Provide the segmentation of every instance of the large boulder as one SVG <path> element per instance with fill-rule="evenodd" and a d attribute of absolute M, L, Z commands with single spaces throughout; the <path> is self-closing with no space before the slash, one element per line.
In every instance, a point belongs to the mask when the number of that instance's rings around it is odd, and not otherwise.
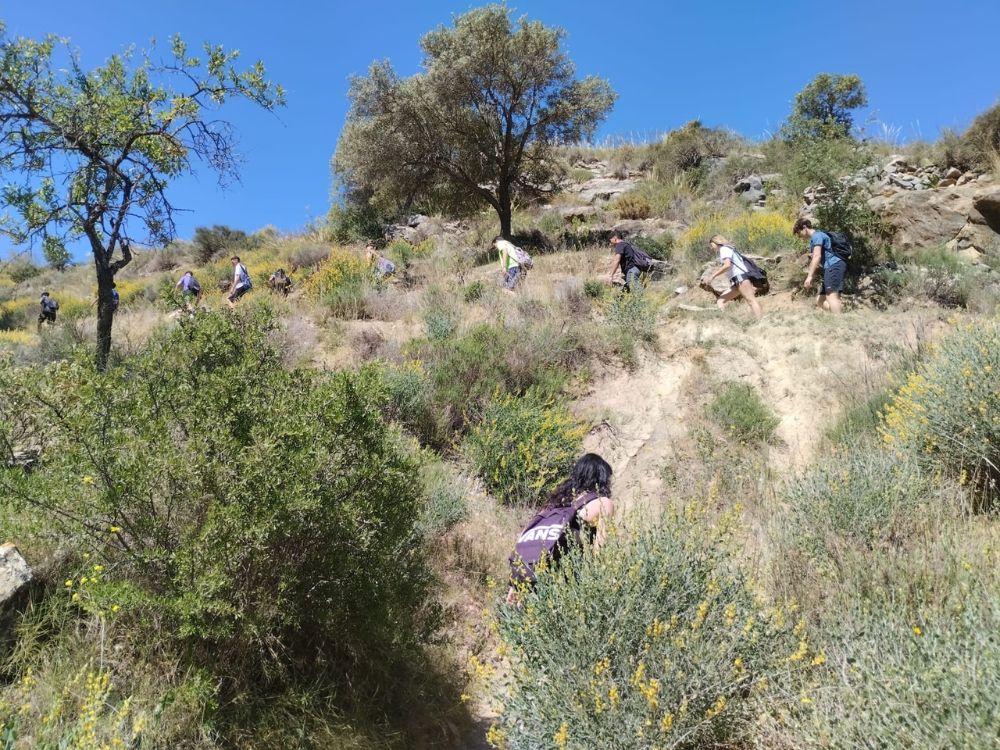
<path fill-rule="evenodd" d="M 0 545 L 0 605 L 4 604 L 15 597 L 32 579 L 32 573 L 30 568 L 15 546 L 11 544 Z"/>
<path fill-rule="evenodd" d="M 882 219 L 894 229 L 894 245 L 902 250 L 943 245 L 954 239 L 965 226 L 972 211 L 975 189 L 971 184 L 967 186 L 956 186 L 938 190 L 907 190 L 874 197 L 869 200 L 869 206 L 881 215 Z"/>

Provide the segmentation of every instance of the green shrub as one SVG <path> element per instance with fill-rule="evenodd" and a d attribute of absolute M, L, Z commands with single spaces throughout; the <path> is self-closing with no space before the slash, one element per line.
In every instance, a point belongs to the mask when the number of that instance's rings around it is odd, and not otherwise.
<path fill-rule="evenodd" d="M 821 639 L 829 665 L 821 688 L 811 693 L 810 712 L 791 717 L 777 732 L 781 740 L 772 745 L 802 748 L 915 748 L 934 750 L 995 747 L 997 743 L 1000 709 L 996 696 L 1000 686 L 1000 589 L 981 572 L 997 564 L 988 552 L 962 561 L 954 560 L 957 573 L 940 583 L 947 591 L 947 603 L 912 602 L 912 591 L 920 581 L 904 575 L 879 597 L 841 596 Z"/>
<path fill-rule="evenodd" d="M 499 636 L 510 661 L 498 724 L 490 731 L 494 742 L 514 750 L 534 748 L 675 748 L 744 747 L 754 735 L 760 717 L 799 705 L 800 695 L 791 689 L 823 660 L 791 606 L 766 606 L 737 562 L 730 536 L 733 517 L 711 526 L 694 505 L 685 512 L 668 512 L 658 525 L 631 527 L 612 534 L 596 555 L 584 550 L 563 557 L 559 572 L 543 571 L 534 593 L 525 593 L 522 607 L 502 607 L 497 614 Z"/>
<path fill-rule="evenodd" d="M 468 513 L 466 501 L 466 487 L 464 482 L 458 478 L 441 461 L 433 461 L 421 468 L 421 478 L 426 496 L 426 501 L 421 513 L 419 525 L 424 536 L 430 539 L 445 532 L 465 519 Z"/>
<path fill-rule="evenodd" d="M 670 259 L 674 243 L 673 235 L 666 233 L 657 238 L 647 237 L 636 237 L 633 243 L 643 250 L 651 257 L 657 260 L 665 261 Z"/>
<path fill-rule="evenodd" d="M 420 363 L 411 361 L 397 367 L 388 367 L 382 374 L 387 405 L 387 417 L 404 426 L 425 445 L 441 445 L 444 440 L 443 428 L 433 401 L 432 385 L 429 376 Z"/>
<path fill-rule="evenodd" d="M 486 403 L 497 388 L 512 394 L 521 394 L 532 388 L 548 394 L 556 394 L 565 382 L 567 376 L 581 359 L 581 345 L 575 334 L 546 325 L 517 329 L 482 323 L 459 336 L 446 339 L 412 343 L 409 348 L 411 355 L 422 362 L 429 377 L 434 407 L 442 425 L 451 431 L 463 431 L 470 415 Z"/>
<path fill-rule="evenodd" d="M 241 230 L 235 230 L 223 225 L 216 225 L 210 228 L 197 226 L 192 242 L 197 263 L 202 264 L 221 258 L 227 255 L 237 255 L 256 246 L 256 241 Z"/>
<path fill-rule="evenodd" d="M 960 148 L 961 158 L 955 161 L 961 162 L 961 166 L 969 166 L 986 170 L 995 169 L 1000 161 L 1000 103 L 978 115 L 969 128 L 962 136 L 960 142 Z"/>
<path fill-rule="evenodd" d="M 477 301 L 482 298 L 486 288 L 484 282 L 481 280 L 476 280 L 466 285 L 463 290 L 463 297 L 465 302 L 469 303 Z"/>
<path fill-rule="evenodd" d="M 648 218 L 651 214 L 652 208 L 649 202 L 640 195 L 635 195 L 631 193 L 625 193 L 613 201 L 609 206 L 610 210 L 614 211 L 620 219 L 636 220 Z"/>
<path fill-rule="evenodd" d="M 750 384 L 731 382 L 722 386 L 708 408 L 709 415 L 738 440 L 748 442 L 766 442 L 773 439 L 775 430 L 780 422 Z"/>
<path fill-rule="evenodd" d="M 932 470 L 943 469 L 964 484 L 969 483 L 978 491 L 981 500 L 988 503 L 996 497 L 1000 475 L 1000 420 L 997 406 L 1000 395 L 1000 321 L 981 320 L 954 331 L 935 344 L 930 357 L 913 371 L 894 395 L 885 412 L 885 422 L 881 430 L 884 443 L 899 456 L 909 456 Z"/>
<path fill-rule="evenodd" d="M 35 265 L 29 261 L 19 261 L 8 264 L 6 270 L 8 275 L 15 284 L 19 284 L 37 276 L 41 273 L 42 269 Z"/>
<path fill-rule="evenodd" d="M 723 157 L 736 140 L 730 133 L 719 129 L 703 127 L 699 120 L 695 120 L 669 133 L 662 141 L 651 146 L 654 178 L 662 182 L 668 182 L 678 173 L 685 172 L 695 175 L 695 181 L 700 182 L 703 176 L 702 172 L 708 159 Z"/>
<path fill-rule="evenodd" d="M 490 492 L 508 503 L 537 503 L 561 481 L 578 456 L 586 429 L 550 398 L 531 390 L 521 396 L 498 391 L 484 408 L 480 417 L 462 445 L 464 453 Z"/>
<path fill-rule="evenodd" d="M 594 279 L 586 279 L 583 284 L 583 289 L 585 296 L 591 299 L 599 299 L 603 297 L 608 289 L 608 285 L 602 281 Z"/>
<path fill-rule="evenodd" d="M 902 460 L 869 440 L 863 439 L 851 446 L 826 451 L 803 476 L 789 482 L 783 493 L 789 507 L 788 532 L 796 545 L 822 568 L 857 550 L 884 553 L 891 548 L 904 545 L 940 511 L 940 500 L 935 502 L 938 489 L 931 477 L 924 474 L 913 460 Z"/>
<path fill-rule="evenodd" d="M 381 417 L 382 387 L 374 372 L 331 375 L 305 370 L 286 371 L 268 333 L 274 324 L 266 313 L 249 311 L 244 315 L 203 315 L 155 338 L 125 366 L 98 374 L 83 358 L 44 368 L 0 368 L 0 445 L 34 445 L 41 452 L 34 471 L 0 470 L 1 527 L 38 554 L 55 544 L 74 553 L 60 556 L 71 584 L 64 591 L 83 612 L 113 619 L 134 642 L 185 657 L 229 683 L 235 697 L 244 690 L 263 691 L 290 675 L 334 674 L 343 695 L 392 688 L 377 682 L 395 659 L 404 660 L 435 628 L 435 610 L 429 603 L 430 578 L 417 541 L 420 494 L 415 465 Z"/>
<path fill-rule="evenodd" d="M 640 287 L 629 294 L 622 291 L 610 297 L 604 308 L 606 322 L 619 333 L 646 343 L 655 342 L 658 319 L 658 307 L 653 295 Z"/>
<path fill-rule="evenodd" d="M 459 325 L 459 312 L 451 299 L 439 289 L 431 289 L 426 293 L 422 314 L 426 335 L 431 341 L 446 339 L 454 335 Z"/>
<path fill-rule="evenodd" d="M 874 434 L 881 421 L 881 413 L 889 402 L 891 395 L 888 389 L 881 389 L 862 402 L 846 410 L 830 428 L 825 432 L 824 436 L 827 442 L 834 446 L 847 446 L 855 440 L 864 436 Z"/>

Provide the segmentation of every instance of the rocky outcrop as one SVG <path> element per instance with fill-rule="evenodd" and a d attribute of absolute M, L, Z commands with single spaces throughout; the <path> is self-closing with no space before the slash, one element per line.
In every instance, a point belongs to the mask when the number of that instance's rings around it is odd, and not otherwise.
<path fill-rule="evenodd" d="M 13 599 L 32 579 L 32 573 L 30 568 L 15 546 L 10 544 L 0 545 L 0 606 Z"/>

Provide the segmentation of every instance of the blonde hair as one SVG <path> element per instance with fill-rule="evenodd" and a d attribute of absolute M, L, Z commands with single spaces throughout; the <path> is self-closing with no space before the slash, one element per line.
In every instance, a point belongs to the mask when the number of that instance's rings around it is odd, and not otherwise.
<path fill-rule="evenodd" d="M 720 234 L 716 234 L 711 237 L 710 240 L 711 243 L 721 246 L 729 246 L 731 245 L 730 241 Z"/>

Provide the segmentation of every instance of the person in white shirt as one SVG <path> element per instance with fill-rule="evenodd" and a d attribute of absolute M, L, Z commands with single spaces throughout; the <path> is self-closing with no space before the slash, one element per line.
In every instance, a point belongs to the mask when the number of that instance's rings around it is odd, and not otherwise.
<path fill-rule="evenodd" d="M 742 296 L 750 306 L 755 318 L 759 320 L 763 314 L 759 303 L 756 299 L 755 289 L 742 256 L 725 237 L 717 234 L 713 236 L 709 242 L 709 246 L 713 251 L 717 252 L 721 266 L 709 280 L 710 281 L 725 273 L 729 274 L 731 289 L 718 297 L 717 304 L 720 309 L 724 309 L 726 303 Z"/>

